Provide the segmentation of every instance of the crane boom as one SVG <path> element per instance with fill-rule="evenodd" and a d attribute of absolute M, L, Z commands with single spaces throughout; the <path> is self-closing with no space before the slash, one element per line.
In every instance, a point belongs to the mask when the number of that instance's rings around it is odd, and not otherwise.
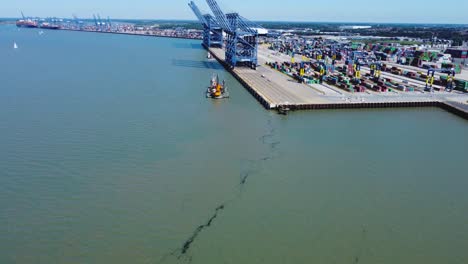
<path fill-rule="evenodd" d="M 96 26 L 97 28 L 98 26 L 97 19 L 94 13 L 93 15 L 94 22 Z"/>
<path fill-rule="evenodd" d="M 215 17 L 214 21 L 216 21 L 222 31 L 223 29 L 226 34 L 226 41 L 225 60 L 230 67 L 233 68 L 240 64 L 251 67 L 252 69 L 256 69 L 258 60 L 257 53 L 258 55 L 258 30 L 260 27 L 236 13 L 231 13 L 225 14 L 219 6 L 216 0 L 206 0 L 207 3 Z M 205 21 L 207 18 L 205 15 Z"/>
<path fill-rule="evenodd" d="M 188 5 L 190 5 L 189 6 L 197 17 L 203 26 L 208 26 L 208 23 L 198 7 L 192 0 Z"/>
<path fill-rule="evenodd" d="M 193 1 L 190 1 L 188 5 L 196 16 L 203 27 L 203 45 L 206 47 L 223 46 L 223 30 L 216 19 L 210 14 L 203 14 L 198 7 Z"/>
<path fill-rule="evenodd" d="M 99 26 L 100 31 L 103 31 L 103 25 L 102 20 L 99 14 L 96 16 L 98 16 L 98 20 Z"/>
<path fill-rule="evenodd" d="M 236 30 L 232 28 L 227 19 L 225 14 L 223 13 L 218 4 L 215 0 L 206 0 L 210 8 L 215 16 L 218 23 L 224 30 L 229 32 L 233 32 Z"/>

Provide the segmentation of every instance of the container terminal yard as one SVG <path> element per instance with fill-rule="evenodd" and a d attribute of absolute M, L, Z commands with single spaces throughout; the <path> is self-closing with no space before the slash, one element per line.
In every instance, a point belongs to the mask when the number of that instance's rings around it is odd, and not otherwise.
<path fill-rule="evenodd" d="M 468 119 L 468 63 L 467 59 L 468 43 L 456 48 L 450 40 L 432 39 L 428 41 L 402 41 L 374 36 L 368 37 L 348 37 L 328 35 L 299 35 L 283 30 L 268 30 L 236 13 L 225 14 L 215 0 L 206 0 L 213 14 L 202 13 L 195 2 L 190 2 L 189 6 L 197 18 L 203 30 L 180 28 L 164 29 L 113 22 L 108 18 L 103 20 L 99 15 L 93 15 L 93 22 L 83 22 L 76 18 L 66 22 L 56 19 L 33 19 L 24 17 L 16 22 L 18 27 L 70 30 L 122 34 L 199 39 L 210 54 L 231 72 L 257 99 L 266 109 L 275 109 L 284 114 L 291 110 L 351 108 L 408 107 L 441 107 Z M 356 29 L 369 29 L 366 25 Z"/>
<path fill-rule="evenodd" d="M 433 106 L 440 106 L 468 118 L 468 79 L 456 78 L 457 74 L 465 76 L 464 65 L 454 63 L 450 56 L 427 50 L 422 52 L 414 47 L 397 47 L 390 45 L 366 45 L 338 39 L 319 37 L 299 37 L 289 34 L 271 37 L 265 29 L 236 13 L 225 14 L 215 0 L 206 0 L 214 15 L 202 13 L 194 1 L 188 4 L 204 28 L 203 44 L 216 59 L 221 63 L 268 109 L 276 109 L 283 114 L 290 110 L 313 109 Z M 404 61 L 412 65 L 401 69 L 397 64 Z M 440 67 L 432 63 L 437 59 Z M 415 64 L 421 68 L 411 67 Z"/>

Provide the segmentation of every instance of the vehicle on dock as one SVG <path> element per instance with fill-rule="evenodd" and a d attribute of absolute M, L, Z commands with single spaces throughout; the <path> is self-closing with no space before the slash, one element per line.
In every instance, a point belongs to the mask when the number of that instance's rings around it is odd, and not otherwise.
<path fill-rule="evenodd" d="M 229 93 L 227 89 L 224 79 L 222 83 L 219 82 L 219 76 L 217 75 L 213 75 L 210 85 L 206 93 L 206 97 L 209 98 L 216 99 L 220 99 L 229 98 Z"/>

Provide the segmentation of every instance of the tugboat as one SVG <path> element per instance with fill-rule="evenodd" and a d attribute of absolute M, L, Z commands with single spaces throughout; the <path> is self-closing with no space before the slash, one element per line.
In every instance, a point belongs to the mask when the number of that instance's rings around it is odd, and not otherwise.
<path fill-rule="evenodd" d="M 225 81 L 222 82 L 222 85 L 219 81 L 219 76 L 214 74 L 211 80 L 211 83 L 206 93 L 206 97 L 209 98 L 216 99 L 220 99 L 229 98 L 229 93 L 225 84 Z"/>

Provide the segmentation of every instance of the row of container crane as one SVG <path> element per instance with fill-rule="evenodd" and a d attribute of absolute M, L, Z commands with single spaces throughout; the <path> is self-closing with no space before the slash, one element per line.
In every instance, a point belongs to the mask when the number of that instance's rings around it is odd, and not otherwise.
<path fill-rule="evenodd" d="M 112 25 L 111 21 L 109 17 L 107 17 L 107 19 L 102 20 L 99 14 L 96 14 L 98 15 L 93 14 L 93 17 L 96 28 L 99 31 L 111 31 L 112 27 Z"/>
<path fill-rule="evenodd" d="M 188 4 L 196 16 L 203 27 L 204 31 L 203 40 L 203 44 L 206 48 L 215 47 L 225 47 L 225 59 L 227 64 L 232 68 L 239 66 L 246 66 L 256 70 L 258 62 L 258 42 L 259 30 L 266 30 L 236 13 L 224 13 L 219 6 L 216 0 L 205 0 L 214 15 L 207 13 L 203 14 L 195 3 L 192 1 Z"/>
<path fill-rule="evenodd" d="M 38 18 L 26 17 L 21 11 L 22 19 L 17 21 L 17 25 L 27 27 L 25 26 L 32 27 L 41 27 L 54 29 L 58 29 L 61 25 L 65 24 L 69 24 L 71 23 L 75 25 L 77 29 L 82 30 L 84 26 L 85 22 L 81 20 L 75 15 L 73 15 L 73 20 L 66 20 L 62 18 L 51 17 L 47 18 Z M 113 24 L 108 16 L 107 19 L 102 19 L 98 13 L 97 15 L 93 14 L 93 19 L 95 27 L 97 31 L 112 31 Z"/>

